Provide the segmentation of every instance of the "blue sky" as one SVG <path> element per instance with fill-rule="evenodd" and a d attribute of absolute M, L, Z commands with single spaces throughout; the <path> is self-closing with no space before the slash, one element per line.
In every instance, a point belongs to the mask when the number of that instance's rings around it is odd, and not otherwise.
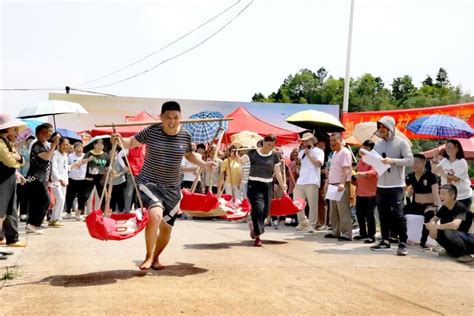
<path fill-rule="evenodd" d="M 198 0 L 192 1 L 1 1 L 1 13 L 0 88 L 62 87 L 87 81 L 119 68 L 165 45 L 237 1 Z M 270 93 L 277 90 L 284 78 L 302 68 L 317 69 L 323 65 L 334 77 L 344 77 L 350 0 L 256 0 L 245 12 L 224 30 L 200 47 L 142 76 L 115 86 L 94 90 L 124 96 L 176 98 L 236 101 L 249 101 L 255 92 Z M 371 0 L 356 0 L 351 68 L 351 77 L 357 77 L 367 72 L 380 76 L 388 85 L 394 77 L 410 74 L 417 85 L 429 74 L 434 77 L 439 66 L 446 68 L 453 84 L 462 86 L 465 91 L 473 92 L 473 4 L 467 0 Z M 195 44 L 218 29 L 250 1 L 239 2 L 233 10 L 184 40 L 133 68 L 97 83 L 108 83 L 143 70 Z M 22 107 L 48 99 L 47 91 L 25 93 L 1 92 L 0 111 L 16 115 Z M 89 88 L 95 84 L 78 88 Z"/>

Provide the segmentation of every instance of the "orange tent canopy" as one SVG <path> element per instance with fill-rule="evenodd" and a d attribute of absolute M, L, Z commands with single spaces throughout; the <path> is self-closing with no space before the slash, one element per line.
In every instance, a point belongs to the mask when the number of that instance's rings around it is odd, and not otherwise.
<path fill-rule="evenodd" d="M 224 135 L 223 143 L 227 144 L 231 143 L 230 136 L 245 130 L 257 133 L 264 138 L 267 134 L 272 134 L 276 136 L 276 142 L 277 146 L 292 143 L 298 140 L 298 133 L 289 130 L 283 129 L 265 122 L 254 116 L 242 106 L 226 116 L 227 118 L 231 118 L 234 120 L 229 121 L 228 128 Z"/>

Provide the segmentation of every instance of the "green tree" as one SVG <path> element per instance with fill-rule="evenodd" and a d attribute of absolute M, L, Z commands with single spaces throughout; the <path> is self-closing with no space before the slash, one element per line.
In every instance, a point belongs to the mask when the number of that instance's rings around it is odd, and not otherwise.
<path fill-rule="evenodd" d="M 393 79 L 391 95 L 393 100 L 396 105 L 400 105 L 403 101 L 407 99 L 408 95 L 416 91 L 416 88 L 413 83 L 412 80 L 411 76 L 407 75 Z"/>
<path fill-rule="evenodd" d="M 416 108 L 474 101 L 474 96 L 463 94 L 461 87 L 454 87 L 449 83 L 448 74 L 444 68 L 440 68 L 436 76 L 436 83 L 429 74 L 418 89 L 414 84 L 411 76 L 407 75 L 393 79 L 390 90 L 385 84 L 381 78 L 368 73 L 364 74 L 356 79 L 350 78 L 349 111 L 376 111 L 400 108 Z M 297 73 L 287 76 L 276 92 L 270 93 L 267 98 L 260 92 L 253 95 L 252 102 L 266 102 L 326 104 L 338 104 L 341 108 L 343 101 L 344 79 L 332 77 L 324 67 L 320 67 L 315 73 L 308 69 L 301 69 Z"/>
<path fill-rule="evenodd" d="M 439 87 L 445 87 L 450 85 L 447 72 L 444 68 L 439 68 L 439 70 L 436 76 L 436 85 Z"/>
<path fill-rule="evenodd" d="M 427 75 L 427 77 L 422 83 L 423 86 L 428 86 L 432 87 L 433 85 L 433 80 L 430 75 Z"/>
<path fill-rule="evenodd" d="M 367 111 L 382 110 L 390 108 L 390 91 L 384 87 L 384 81 L 379 77 L 375 77 L 372 75 L 367 73 L 356 79 L 351 82 L 351 87 L 349 97 L 349 111 L 353 112 L 356 111 Z"/>
<path fill-rule="evenodd" d="M 316 73 L 317 78 L 319 79 L 319 83 L 322 84 L 324 83 L 324 79 L 326 78 L 328 74 L 327 70 L 323 67 L 321 67 Z"/>
<path fill-rule="evenodd" d="M 252 98 L 252 102 L 267 102 L 267 99 L 262 93 L 258 92 L 259 93 L 255 93 Z"/>

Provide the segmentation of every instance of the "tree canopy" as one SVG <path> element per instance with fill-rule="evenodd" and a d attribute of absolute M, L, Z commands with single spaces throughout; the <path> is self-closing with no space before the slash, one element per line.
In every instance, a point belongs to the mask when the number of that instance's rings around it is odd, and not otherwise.
<path fill-rule="evenodd" d="M 460 86 L 452 86 L 449 80 L 447 71 L 440 67 L 434 79 L 428 74 L 425 80 L 418 84 L 414 83 L 411 75 L 405 75 L 393 79 L 390 85 L 386 85 L 380 77 L 367 73 L 355 79 L 350 78 L 349 111 L 353 112 L 387 110 L 401 108 L 415 108 L 467 102 L 474 101 L 474 97 L 463 93 Z M 342 107 L 343 100 L 344 78 L 335 78 L 329 75 L 325 68 L 321 67 L 315 72 L 308 69 L 302 69 L 295 74 L 290 75 L 285 79 L 276 92 L 272 92 L 267 96 L 260 92 L 254 94 L 251 100 L 255 102 L 309 104 L 337 104 Z"/>
<path fill-rule="evenodd" d="M 452 86 L 449 80 L 447 71 L 441 67 L 433 78 L 428 74 L 424 80 L 418 84 L 414 83 L 411 75 L 404 75 L 393 79 L 390 85 L 386 85 L 380 77 L 367 73 L 355 79 L 350 78 L 349 112 L 358 112 L 427 107 L 441 105 L 461 103 L 474 101 L 474 96 L 463 93 L 460 86 Z M 322 67 L 315 72 L 308 69 L 302 69 L 295 74 L 287 76 L 276 92 L 272 92 L 267 96 L 260 92 L 254 94 L 252 98 L 254 102 L 311 104 L 338 104 L 342 110 L 344 83 L 344 78 L 335 78 L 329 75 L 326 68 Z M 421 140 L 412 140 L 412 148 L 414 152 L 419 152 L 436 147 L 438 143 L 437 141 L 419 139 Z"/>

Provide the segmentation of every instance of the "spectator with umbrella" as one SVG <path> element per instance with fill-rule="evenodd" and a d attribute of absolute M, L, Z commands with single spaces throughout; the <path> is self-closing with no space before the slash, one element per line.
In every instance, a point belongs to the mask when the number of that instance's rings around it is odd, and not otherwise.
<path fill-rule="evenodd" d="M 465 205 L 469 210 L 472 203 L 472 191 L 470 184 L 468 173 L 468 166 L 464 156 L 464 152 L 462 146 L 458 140 L 452 139 L 447 142 L 446 147 L 445 158 L 437 163 L 438 159 L 436 157 L 433 162 L 433 168 L 434 172 L 441 176 L 441 185 L 448 183 L 455 185 L 457 189 L 457 200 Z M 437 139 L 446 138 L 469 138 L 474 136 L 474 129 L 461 119 L 447 115 L 431 115 L 419 118 L 410 123 L 407 127 L 407 129 L 418 135 L 427 135 Z"/>

